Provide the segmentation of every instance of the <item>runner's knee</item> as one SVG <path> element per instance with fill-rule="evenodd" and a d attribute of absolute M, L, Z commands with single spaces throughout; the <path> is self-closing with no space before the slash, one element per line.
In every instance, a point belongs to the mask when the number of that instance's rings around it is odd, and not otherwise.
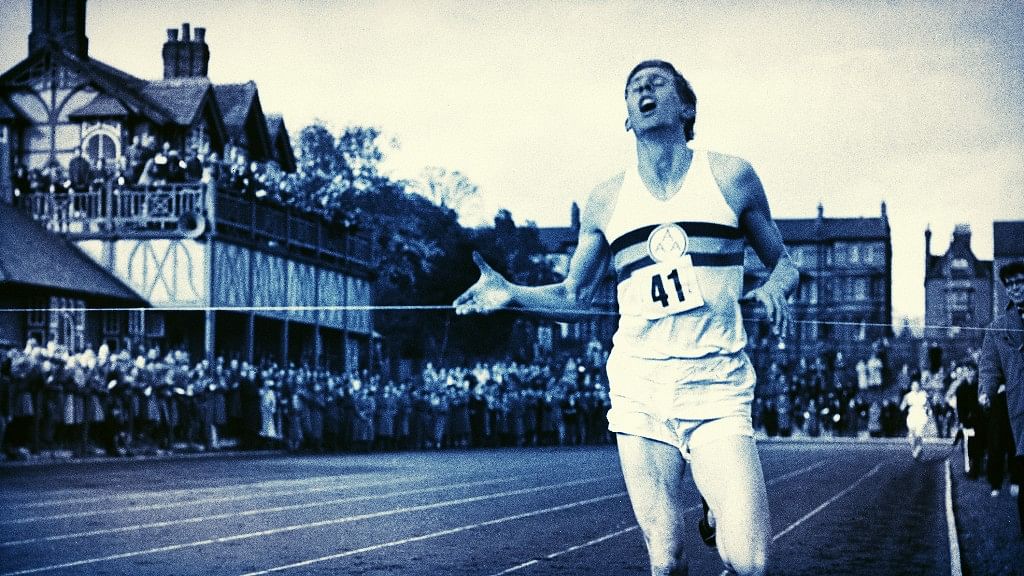
<path fill-rule="evenodd" d="M 765 574 L 767 559 L 767 552 L 765 547 L 751 546 L 739 551 L 737 555 L 735 551 L 728 554 L 722 549 L 722 559 L 725 565 L 735 574 L 739 576 L 761 576 Z"/>
<path fill-rule="evenodd" d="M 644 532 L 645 543 L 649 553 L 652 575 L 657 576 L 678 576 L 686 574 L 686 564 L 684 558 L 684 549 L 682 543 L 682 539 L 673 534 L 671 529 L 667 527 L 657 527 L 649 526 Z"/>

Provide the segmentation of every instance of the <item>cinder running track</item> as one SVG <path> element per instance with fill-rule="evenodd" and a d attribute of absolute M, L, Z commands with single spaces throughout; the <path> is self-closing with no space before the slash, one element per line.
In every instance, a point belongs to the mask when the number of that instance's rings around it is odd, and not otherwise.
<path fill-rule="evenodd" d="M 517 449 L 308 456 L 241 454 L 155 460 L 124 460 L 0 467 L 0 575 L 29 574 L 234 575 L 253 574 L 450 575 L 561 575 L 614 576 L 647 574 L 646 553 L 626 495 L 614 446 Z M 905 442 L 835 443 L 782 441 L 760 443 L 773 519 L 773 574 L 951 574 L 951 555 L 946 513 L 945 460 L 913 462 Z M 724 569 L 715 552 L 702 546 L 694 529 L 687 540 L 691 575 L 719 575 Z M 691 481 L 687 486 L 694 505 L 689 514 L 695 524 L 699 501 Z"/>

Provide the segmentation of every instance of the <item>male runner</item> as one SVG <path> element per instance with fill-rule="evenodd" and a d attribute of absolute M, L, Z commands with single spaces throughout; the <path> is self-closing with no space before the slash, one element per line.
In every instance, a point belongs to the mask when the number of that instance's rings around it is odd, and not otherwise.
<path fill-rule="evenodd" d="M 770 527 L 765 485 L 750 423 L 755 373 L 743 350 L 746 340 L 739 304 L 742 289 L 744 240 L 748 241 L 771 272 L 767 282 L 743 297 L 762 302 L 776 332 L 784 335 L 790 322 L 786 298 L 798 282 L 798 272 L 787 254 L 760 181 L 746 160 L 691 148 L 697 101 L 687 81 L 667 61 L 643 61 L 629 73 L 626 86 L 627 128 L 635 133 L 637 156 L 623 172 L 593 190 L 583 214 L 578 243 L 565 279 L 557 284 L 533 287 L 511 284 L 474 253 L 482 277 L 455 301 L 456 313 L 486 313 L 506 307 L 519 307 L 561 320 L 571 320 L 588 310 L 594 290 L 610 263 L 617 273 L 620 321 L 607 367 L 612 405 L 608 415 L 610 429 L 618 434 L 619 455 L 628 492 L 648 549 L 652 575 L 686 574 L 683 547 L 683 511 L 688 505 L 681 488 L 687 460 L 691 464 L 695 482 L 717 521 L 717 547 L 726 566 L 737 574 L 762 574 L 766 566 Z"/>

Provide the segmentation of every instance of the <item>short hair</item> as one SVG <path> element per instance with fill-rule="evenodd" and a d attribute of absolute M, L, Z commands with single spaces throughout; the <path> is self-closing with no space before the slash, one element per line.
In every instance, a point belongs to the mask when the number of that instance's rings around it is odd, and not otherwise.
<path fill-rule="evenodd" d="M 684 133 L 687 141 L 694 139 L 694 127 L 696 116 L 697 99 L 695 93 L 687 80 L 676 70 L 672 64 L 666 61 L 655 59 L 643 61 L 636 65 L 630 72 L 627 77 L 626 85 L 628 85 L 633 76 L 641 70 L 648 68 L 656 68 L 664 70 L 670 73 L 675 81 L 676 92 L 682 102 L 691 106 L 693 110 L 693 116 L 689 117 L 684 117 L 683 121 Z M 628 90 L 624 90 L 625 94 L 628 98 Z"/>
<path fill-rule="evenodd" d="M 999 275 L 1001 282 L 1005 284 L 1009 277 L 1024 273 L 1024 260 L 1018 260 L 1016 261 L 1010 262 L 1002 266 L 999 271 Z"/>

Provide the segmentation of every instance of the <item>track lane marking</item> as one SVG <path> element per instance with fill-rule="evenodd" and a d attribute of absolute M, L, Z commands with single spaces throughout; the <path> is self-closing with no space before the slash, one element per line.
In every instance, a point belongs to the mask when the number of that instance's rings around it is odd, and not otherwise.
<path fill-rule="evenodd" d="M 219 486 L 205 486 L 164 491 L 137 492 L 113 494 L 98 496 L 71 498 L 63 498 L 58 494 L 65 493 L 78 493 L 82 491 L 59 490 L 47 492 L 54 495 L 51 500 L 47 500 L 9 504 L 4 504 L 5 510 L 14 510 L 30 508 L 41 508 L 49 506 L 58 506 L 103 503 L 148 499 L 158 497 L 170 500 L 179 497 L 188 497 L 198 493 L 234 492 L 240 490 L 250 490 L 264 487 L 270 489 L 285 487 L 293 488 L 311 484 L 318 484 L 336 481 L 340 479 L 351 478 L 357 475 L 351 474 L 340 474 L 332 476 L 320 476 L 300 479 L 282 480 L 271 480 L 260 482 L 232 484 Z M 422 479 L 424 476 L 417 476 L 410 479 Z"/>
<path fill-rule="evenodd" d="M 800 518 L 775 535 L 771 542 L 775 542 L 833 503 L 841 498 L 858 486 L 865 480 L 877 473 L 885 462 L 881 462 L 868 472 L 862 476 L 852 484 Z"/>
<path fill-rule="evenodd" d="M 589 499 L 504 517 L 483 522 L 449 529 L 351 550 L 291 564 L 243 574 L 242 576 L 258 576 L 306 566 L 313 564 L 377 550 L 440 537 L 501 523 L 568 509 L 604 501 L 615 498 L 621 498 L 627 496 L 626 491 L 622 491 Z"/>
<path fill-rule="evenodd" d="M 293 490 L 231 496 L 224 496 L 188 501 L 181 501 L 116 508 L 82 511 L 43 516 L 28 517 L 2 521 L 0 525 L 15 525 L 46 521 L 79 518 L 108 514 L 150 511 L 205 504 L 235 502 L 267 497 L 290 496 L 328 492 L 350 489 L 375 487 L 381 485 L 381 481 L 373 481 L 365 483 L 315 487 L 297 491 Z M 426 476 L 418 476 L 387 481 L 386 484 L 398 484 L 425 480 Z"/>
<path fill-rule="evenodd" d="M 582 544 L 576 545 L 560 551 L 546 555 L 545 559 L 550 560 L 567 553 L 591 546 L 638 529 L 639 525 L 634 525 L 629 527 L 594 539 Z M 490 576 L 501 576 L 538 564 L 541 560 L 533 559 L 526 562 L 494 574 Z"/>
<path fill-rule="evenodd" d="M 961 576 L 962 572 L 961 560 L 955 516 L 953 508 L 952 495 L 952 483 L 950 462 L 948 458 L 945 462 L 945 510 L 947 526 L 947 530 L 950 558 L 950 572 L 951 576 Z"/>
<path fill-rule="evenodd" d="M 246 516 L 275 513 L 314 507 L 325 506 L 391 497 L 412 495 L 441 490 L 510 482 L 522 479 L 524 477 L 509 477 L 456 484 L 448 484 L 431 487 L 392 492 L 383 494 L 375 494 L 345 497 L 331 500 L 311 502 L 212 515 L 133 525 L 75 533 L 54 535 L 14 541 L 0 542 L 0 547 L 6 547 L 43 542 L 49 542 L 84 537 L 127 532 L 155 528 L 159 528 Z"/>
<path fill-rule="evenodd" d="M 226 543 L 296 531 L 383 517 L 404 513 L 415 512 L 483 501 L 605 481 L 611 479 L 622 479 L 620 474 L 586 479 L 464 498 L 343 517 L 303 524 L 292 525 L 255 532 L 245 533 L 122 553 L 3 573 L 0 576 L 17 576 L 75 567 L 123 559 L 215 544 Z"/>
<path fill-rule="evenodd" d="M 835 495 L 831 498 L 797 520 L 775 535 L 771 541 L 773 543 L 778 540 L 833 503 L 838 500 L 851 491 L 868 478 L 877 473 L 885 462 L 881 462 L 849 486 Z M 726 568 L 719 576 L 728 576 L 733 573 Z"/>
<path fill-rule="evenodd" d="M 634 524 L 633 526 L 622 530 L 601 536 L 588 542 L 546 555 L 544 559 L 552 559 L 567 553 L 591 546 L 638 529 L 638 525 Z M 789 479 L 807 473 L 823 466 L 827 463 L 827 460 L 821 460 L 803 468 L 790 472 L 775 478 L 768 482 L 767 486 L 772 486 Z M 539 563 L 539 559 L 533 559 L 521 564 L 491 575 L 489 576 L 501 576 L 512 573 Z M 684 514 L 695 512 L 701 507 L 695 505 L 688 508 L 683 511 Z"/>

